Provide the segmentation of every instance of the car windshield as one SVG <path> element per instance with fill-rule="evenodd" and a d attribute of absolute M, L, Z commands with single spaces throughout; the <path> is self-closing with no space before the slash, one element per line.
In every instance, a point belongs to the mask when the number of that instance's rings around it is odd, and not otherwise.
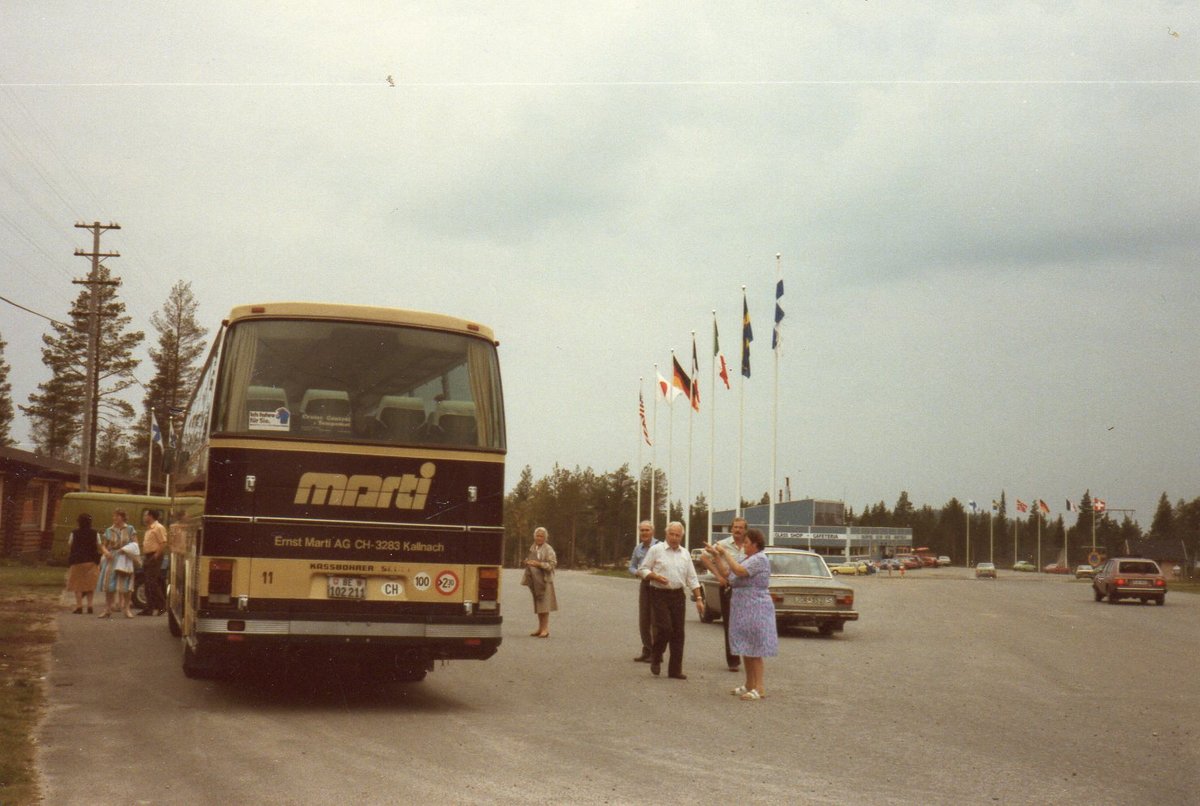
<path fill-rule="evenodd" d="M 1121 562 L 1119 572 L 1127 574 L 1159 574 L 1159 569 L 1155 563 L 1151 561 L 1130 561 L 1126 562 Z"/>
<path fill-rule="evenodd" d="M 819 557 L 805 554 L 777 553 L 769 554 L 770 566 L 772 575 L 787 576 L 807 576 L 828 578 L 830 574 L 824 563 Z"/>

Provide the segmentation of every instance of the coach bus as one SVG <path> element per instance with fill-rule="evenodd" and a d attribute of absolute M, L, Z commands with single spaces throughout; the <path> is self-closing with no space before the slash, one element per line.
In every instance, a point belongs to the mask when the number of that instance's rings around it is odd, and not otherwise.
<path fill-rule="evenodd" d="M 505 433 L 500 377 L 493 332 L 483 325 L 442 315 L 374 307 L 292 303 L 240 306 L 223 322 L 184 417 L 175 495 L 204 501 L 202 507 L 175 511 L 168 616 L 172 633 L 183 638 L 183 671 L 190 677 L 217 676 L 245 661 L 288 659 L 300 655 L 351 660 L 371 672 L 387 668 L 400 679 L 421 680 L 437 660 L 490 658 L 501 643 L 500 581 Z"/>

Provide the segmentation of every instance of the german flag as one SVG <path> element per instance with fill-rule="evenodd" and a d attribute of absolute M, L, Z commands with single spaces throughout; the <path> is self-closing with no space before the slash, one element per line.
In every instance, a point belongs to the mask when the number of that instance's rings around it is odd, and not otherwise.
<path fill-rule="evenodd" d="M 676 388 L 691 402 L 692 400 L 692 382 L 679 363 L 677 359 L 673 355 L 673 372 L 672 385 Z"/>

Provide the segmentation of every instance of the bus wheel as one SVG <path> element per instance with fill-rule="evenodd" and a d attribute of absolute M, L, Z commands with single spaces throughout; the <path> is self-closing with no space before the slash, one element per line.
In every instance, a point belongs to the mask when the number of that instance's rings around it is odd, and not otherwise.
<path fill-rule="evenodd" d="M 178 638 L 182 636 L 182 631 L 181 626 L 175 616 L 174 612 L 168 607 L 167 612 L 169 632 L 172 636 Z"/>
<path fill-rule="evenodd" d="M 200 660 L 197 654 L 185 640 L 183 643 L 183 653 L 182 668 L 186 677 L 190 679 L 209 679 L 216 676 L 213 669 L 207 664 Z"/>

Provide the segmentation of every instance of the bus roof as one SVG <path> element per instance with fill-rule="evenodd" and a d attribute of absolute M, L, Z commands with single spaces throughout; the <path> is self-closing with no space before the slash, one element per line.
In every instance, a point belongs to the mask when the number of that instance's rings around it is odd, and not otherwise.
<path fill-rule="evenodd" d="M 370 322 L 386 324 L 407 325 L 460 332 L 469 335 L 477 335 L 494 342 L 494 333 L 489 327 L 463 319 L 434 313 L 393 308 L 356 305 L 298 302 L 277 302 L 238 306 L 231 311 L 228 319 L 229 323 L 260 317 L 271 318 L 294 318 Z"/>

